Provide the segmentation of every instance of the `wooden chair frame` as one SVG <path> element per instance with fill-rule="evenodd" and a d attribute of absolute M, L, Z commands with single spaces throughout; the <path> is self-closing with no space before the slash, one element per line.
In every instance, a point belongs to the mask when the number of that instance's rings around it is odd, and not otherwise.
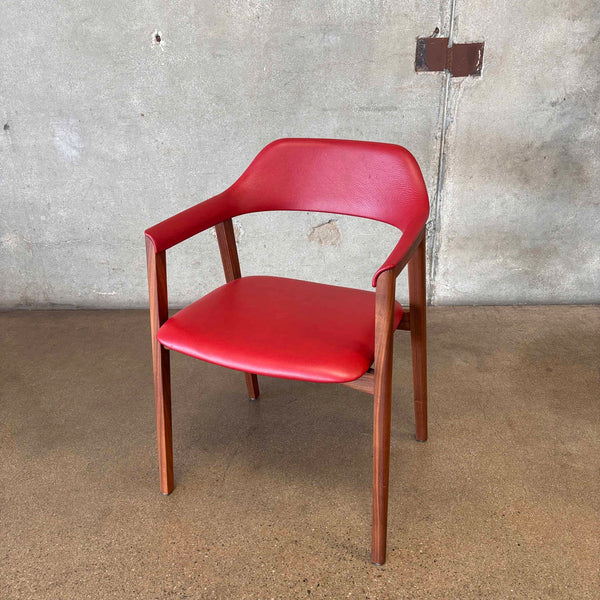
<path fill-rule="evenodd" d="M 411 333 L 416 439 L 423 442 L 427 440 L 427 384 L 426 339 L 425 229 L 424 227 L 400 262 L 379 275 L 376 285 L 375 352 L 373 367 L 359 379 L 343 384 L 373 395 L 373 493 L 371 561 L 380 566 L 386 561 L 386 545 L 389 479 L 391 411 L 395 288 L 397 277 L 408 264 L 409 297 L 410 307 L 406 309 L 397 329 L 407 330 Z M 174 489 L 169 351 L 157 340 L 157 331 L 168 318 L 168 301 L 165 251 L 156 252 L 152 241 L 147 237 L 146 242 L 155 397 L 159 461 L 160 487 L 162 494 L 168 494 Z M 215 226 L 226 282 L 242 277 L 231 218 Z M 260 395 L 256 374 L 245 373 L 249 398 L 256 399 Z"/>

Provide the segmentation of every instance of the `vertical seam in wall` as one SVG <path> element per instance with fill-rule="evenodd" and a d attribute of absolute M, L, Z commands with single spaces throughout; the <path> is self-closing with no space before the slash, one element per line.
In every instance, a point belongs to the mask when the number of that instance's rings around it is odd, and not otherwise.
<path fill-rule="evenodd" d="M 435 300 L 436 281 L 441 241 L 441 210 L 445 168 L 445 155 L 446 135 L 449 123 L 449 107 L 451 74 L 447 69 L 444 74 L 442 105 L 442 112 L 436 188 L 431 208 L 431 218 L 428 225 L 429 231 L 429 242 L 428 246 L 429 262 L 428 285 L 427 295 L 429 304 L 433 304 Z M 456 0 L 451 0 L 448 34 L 448 47 L 452 47 Z"/>

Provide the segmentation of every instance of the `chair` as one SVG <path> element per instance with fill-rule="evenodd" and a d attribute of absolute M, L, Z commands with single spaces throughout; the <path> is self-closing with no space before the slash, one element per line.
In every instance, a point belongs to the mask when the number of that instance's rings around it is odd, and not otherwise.
<path fill-rule="evenodd" d="M 426 188 L 417 162 L 407 150 L 397 145 L 357 141 L 317 139 L 280 139 L 265 147 L 231 188 L 214 197 L 188 209 L 146 230 L 146 241 L 161 493 L 168 494 L 174 489 L 173 469 L 169 349 L 245 373 L 249 397 L 259 398 L 258 375 L 328 383 L 341 383 L 374 396 L 373 447 L 373 497 L 371 561 L 378 565 L 385 563 L 389 472 L 392 358 L 394 330 L 401 329 L 411 331 L 416 439 L 427 440 L 425 248 L 425 224 L 430 212 Z M 241 277 L 231 218 L 244 214 L 272 210 L 314 211 L 363 217 L 391 224 L 403 232 L 399 242 L 371 280 L 376 293 L 279 277 Z M 215 226 L 227 283 L 168 318 L 168 308 L 165 251 L 187 238 Z M 406 311 L 395 300 L 395 278 L 408 265 L 410 308 Z"/>

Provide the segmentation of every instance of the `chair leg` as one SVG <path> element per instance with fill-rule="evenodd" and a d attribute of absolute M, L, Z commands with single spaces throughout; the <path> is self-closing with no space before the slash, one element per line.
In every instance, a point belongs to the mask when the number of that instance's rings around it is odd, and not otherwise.
<path fill-rule="evenodd" d="M 147 237 L 146 242 L 149 293 L 151 336 L 157 429 L 159 461 L 160 489 L 163 494 L 169 494 L 174 488 L 171 413 L 170 365 L 169 352 L 160 343 L 157 338 L 158 329 L 168 318 L 168 306 L 166 256 L 164 251 L 156 253 L 151 239 Z"/>
<path fill-rule="evenodd" d="M 414 405 L 416 428 L 416 439 L 423 442 L 427 440 L 428 435 L 427 426 L 427 373 L 426 350 L 426 297 L 425 274 L 425 239 L 423 239 L 408 264 L 410 304 L 410 318 L 414 397 Z"/>
<path fill-rule="evenodd" d="M 245 372 L 245 376 L 248 393 L 250 399 L 255 400 L 259 397 L 260 393 L 257 376 L 256 374 L 246 373 Z"/>
<path fill-rule="evenodd" d="M 393 354 L 393 317 L 395 298 L 395 276 L 391 270 L 380 274 L 377 285 L 375 339 L 373 437 L 373 496 L 371 561 L 378 565 L 384 564 L 386 559 L 386 550 L 390 449 L 391 407 L 391 401 Z"/>
<path fill-rule="evenodd" d="M 235 238 L 235 234 L 233 224 L 231 219 L 228 219 L 216 225 L 215 228 L 225 276 L 227 282 L 230 282 L 241 277 L 241 272 Z M 249 373 L 245 373 L 246 382 L 248 393 L 250 399 L 257 399 L 259 396 L 259 389 L 257 375 Z"/>
<path fill-rule="evenodd" d="M 153 365 L 154 371 L 155 399 L 158 445 L 160 486 L 161 494 L 168 495 L 174 490 L 173 463 L 172 430 L 171 405 L 170 368 L 170 360 L 169 351 L 156 342 Z"/>
<path fill-rule="evenodd" d="M 385 387 L 385 391 L 376 391 L 374 398 L 374 427 L 373 450 L 373 500 L 371 561 L 378 565 L 384 564 L 386 559 L 387 522 L 389 478 L 390 449 L 391 409 L 391 369 L 386 376 L 390 382 Z"/>

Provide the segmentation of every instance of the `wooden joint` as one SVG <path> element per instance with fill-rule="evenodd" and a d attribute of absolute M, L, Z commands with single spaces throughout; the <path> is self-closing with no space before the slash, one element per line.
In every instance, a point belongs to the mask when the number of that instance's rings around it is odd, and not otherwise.
<path fill-rule="evenodd" d="M 374 373 L 373 369 L 369 369 L 364 375 L 357 379 L 353 381 L 347 382 L 343 382 L 343 385 L 364 392 L 374 395 Z"/>
<path fill-rule="evenodd" d="M 403 306 L 403 314 L 401 319 L 396 329 L 399 330 L 410 330 L 411 326 L 410 325 L 410 309 L 406 307 Z"/>

